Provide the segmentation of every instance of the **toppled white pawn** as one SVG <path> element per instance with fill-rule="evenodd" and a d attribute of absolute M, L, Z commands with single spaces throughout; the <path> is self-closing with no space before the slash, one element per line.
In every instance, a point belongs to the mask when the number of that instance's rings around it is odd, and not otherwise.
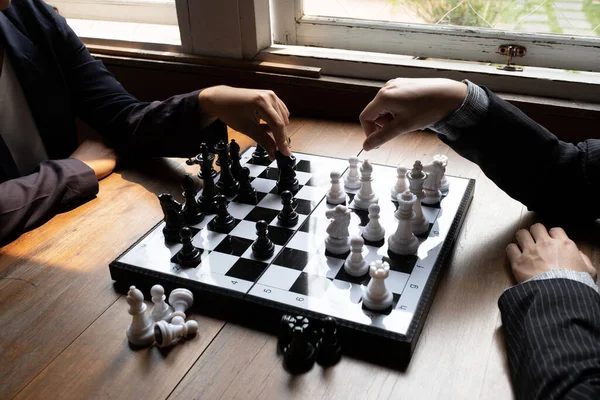
<path fill-rule="evenodd" d="M 386 288 L 385 281 L 388 277 L 390 268 L 388 263 L 378 259 L 370 264 L 369 271 L 371 278 L 363 295 L 362 302 L 368 308 L 374 310 L 383 310 L 389 307 L 393 304 L 393 294 Z"/>
<path fill-rule="evenodd" d="M 367 273 L 369 267 L 362 254 L 363 244 L 364 246 L 364 240 L 360 237 L 352 237 L 350 241 L 351 253 L 347 258 L 344 265 L 345 272 L 352 276 L 356 277 L 361 276 Z"/>
<path fill-rule="evenodd" d="M 165 320 L 166 321 L 170 321 L 172 314 L 173 310 L 171 306 L 166 303 L 166 297 L 164 294 L 164 288 L 160 285 L 157 284 L 152 287 L 150 292 L 152 297 L 152 302 L 155 304 L 151 312 L 151 318 L 155 321 Z"/>
<path fill-rule="evenodd" d="M 406 178 L 407 168 L 400 166 L 398 166 L 396 170 L 397 172 L 397 180 L 395 186 L 391 190 L 391 197 L 393 201 L 396 201 L 398 195 L 404 192 L 407 188 L 407 182 Z"/>
<path fill-rule="evenodd" d="M 342 204 L 346 202 L 346 194 L 340 184 L 340 180 L 341 174 L 337 171 L 332 171 L 330 174 L 331 181 L 331 186 L 330 190 L 326 193 L 326 202 L 330 204 Z"/>
<path fill-rule="evenodd" d="M 158 321 L 155 326 L 154 333 L 155 340 L 158 346 L 162 348 L 167 347 L 172 345 L 181 337 L 195 335 L 198 330 L 198 324 L 194 319 L 180 324 L 169 323 L 165 321 Z"/>
<path fill-rule="evenodd" d="M 379 221 L 380 217 L 380 206 L 376 204 L 369 205 L 369 211 L 368 218 L 369 216 L 369 221 L 365 227 L 362 234 L 363 238 L 367 240 L 372 242 L 376 242 L 382 240 L 385 236 L 385 228 L 381 225 Z"/>
<path fill-rule="evenodd" d="M 371 176 L 373 171 L 373 167 L 371 163 L 366 159 L 365 159 L 360 169 L 361 175 L 361 183 L 359 192 L 356 195 L 353 200 L 354 207 L 358 209 L 368 209 L 369 205 L 378 203 L 378 195 L 375 194 L 372 187 L 372 183 L 373 179 Z"/>
<path fill-rule="evenodd" d="M 419 241 L 412 232 L 411 223 L 411 219 L 414 214 L 413 206 L 417 198 L 414 194 L 407 190 L 396 198 L 399 204 L 399 205 L 396 215 L 398 222 L 397 230 L 388 238 L 388 247 L 389 251 L 395 254 L 402 255 L 415 254 L 419 246 Z"/>
<path fill-rule="evenodd" d="M 151 345 L 154 341 L 153 322 L 145 313 L 147 307 L 144 301 L 143 293 L 134 286 L 130 286 L 126 300 L 129 305 L 128 313 L 132 316 L 132 321 L 126 332 L 129 342 L 137 346 L 142 346 Z"/>
<path fill-rule="evenodd" d="M 358 172 L 358 168 L 359 158 L 357 157 L 350 157 L 348 161 L 349 161 L 349 168 L 344 178 L 344 186 L 348 189 L 360 189 L 360 176 Z"/>
<path fill-rule="evenodd" d="M 183 324 L 185 321 L 186 316 L 185 311 L 191 307 L 193 303 L 193 296 L 192 292 L 188 290 L 183 288 L 179 288 L 172 291 L 169 297 L 169 302 L 174 310 L 172 314 L 172 318 L 171 322 L 178 325 Z"/>

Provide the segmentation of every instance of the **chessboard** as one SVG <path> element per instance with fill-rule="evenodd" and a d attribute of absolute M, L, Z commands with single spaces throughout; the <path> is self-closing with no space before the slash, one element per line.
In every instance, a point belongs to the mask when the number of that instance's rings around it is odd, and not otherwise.
<path fill-rule="evenodd" d="M 263 308 L 281 315 L 286 314 L 301 315 L 318 319 L 330 316 L 336 319 L 342 331 L 381 339 L 398 344 L 410 359 L 434 296 L 443 266 L 449 257 L 473 196 L 475 180 L 446 175 L 449 186 L 439 203 L 431 206 L 423 204 L 423 213 L 429 222 L 429 230 L 418 238 L 420 243 L 416 254 L 401 257 L 387 251 L 387 237 L 397 229 L 398 221 L 393 215 L 399 204 L 392 200 L 390 192 L 397 180 L 397 167 L 373 164 L 373 190 L 379 195 L 380 221 L 386 232 L 386 239 L 375 243 L 366 241 L 362 251 L 366 262 L 385 260 L 390 266 L 389 276 L 384 282 L 393 295 L 393 306 L 381 311 L 372 311 L 362 304 L 363 293 L 371 278 L 368 273 L 360 278 L 345 273 L 344 263 L 349 253 L 341 255 L 330 254 L 325 248 L 326 230 L 330 222 L 324 212 L 336 206 L 327 203 L 325 197 L 330 185 L 330 172 L 336 170 L 342 173 L 342 180 L 348 169 L 348 160 L 294 152 L 296 177 L 300 186 L 295 196 L 299 221 L 293 228 L 280 226 L 277 216 L 282 209 L 281 196 L 277 194 L 278 170 L 276 160 L 268 165 L 253 164 L 252 155 L 255 148 L 251 147 L 242 154 L 240 164 L 250 169 L 251 183 L 257 192 L 258 205 L 239 204 L 234 196 L 229 198 L 228 212 L 235 218 L 235 224 L 228 233 L 213 231 L 211 222 L 215 215 L 207 215 L 200 223 L 189 226 L 193 233 L 193 244 L 203 251 L 199 265 L 183 267 L 177 263 L 177 255 L 183 244 L 166 241 L 163 233 L 164 221 L 160 222 L 109 265 L 113 280 L 136 285 L 142 280 L 190 289 L 208 299 L 212 295 L 235 300 L 240 307 Z M 256 237 L 256 221 L 268 222 L 269 237 L 275 245 L 274 255 L 267 260 L 254 258 L 251 247 Z M 346 205 L 351 209 L 350 235 L 359 235 L 369 220 L 367 211 L 353 208 L 353 199 L 358 190 L 345 189 L 348 197 Z"/>

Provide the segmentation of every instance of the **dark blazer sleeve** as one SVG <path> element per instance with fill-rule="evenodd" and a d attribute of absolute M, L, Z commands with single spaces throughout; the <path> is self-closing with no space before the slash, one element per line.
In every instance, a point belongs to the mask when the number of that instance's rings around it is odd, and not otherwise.
<path fill-rule="evenodd" d="M 33 174 L 0 183 L 0 246 L 13 240 L 24 232 L 42 224 L 56 214 L 74 207 L 94 197 L 98 191 L 98 182 L 93 170 L 77 159 L 64 159 L 66 160 L 49 161 L 43 162 Z"/>
<path fill-rule="evenodd" d="M 204 141 L 213 144 L 218 140 L 227 140 L 227 130 L 225 125 L 202 111 L 197 98 L 200 91 L 174 96 L 164 101 L 142 102 L 126 91 L 123 87 L 105 67 L 101 61 L 94 59 L 81 41 L 68 25 L 65 19 L 40 0 L 34 0 L 55 26 L 53 42 L 70 95 L 77 115 L 101 134 L 114 146 L 134 151 L 139 154 L 165 156 L 190 156 L 199 153 L 199 144 Z M 146 82 L 147 85 L 159 84 L 159 82 Z"/>
<path fill-rule="evenodd" d="M 557 137 L 528 117 L 518 109 L 485 88 L 489 98 L 489 106 L 486 114 L 479 123 L 472 127 L 460 130 L 460 134 L 453 138 L 439 134 L 440 139 L 453 148 L 457 153 L 479 165 L 484 173 L 509 195 L 527 206 L 530 210 L 556 217 L 576 217 L 580 222 L 582 218 L 594 220 L 600 216 L 600 139 L 590 139 L 575 145 L 561 141 Z"/>
<path fill-rule="evenodd" d="M 523 283 L 506 290 L 499 300 L 508 359 L 515 394 L 518 399 L 600 399 L 600 295 L 590 287 L 582 283 L 567 279 L 549 279 Z"/>

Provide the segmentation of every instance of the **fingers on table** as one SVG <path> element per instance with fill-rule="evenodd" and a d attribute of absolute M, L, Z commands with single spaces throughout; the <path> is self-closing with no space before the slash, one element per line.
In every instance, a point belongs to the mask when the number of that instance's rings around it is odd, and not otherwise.
<path fill-rule="evenodd" d="M 520 229 L 522 230 L 517 231 L 516 236 L 517 242 L 521 250 L 524 251 L 528 248 L 534 246 L 535 242 L 531 234 L 528 230 L 524 229 Z"/>
<path fill-rule="evenodd" d="M 506 251 L 508 257 L 511 264 L 514 264 L 518 259 L 521 255 L 522 253 L 518 246 L 516 244 L 512 243 L 507 246 Z"/>
<path fill-rule="evenodd" d="M 530 231 L 533 238 L 536 242 L 544 241 L 545 240 L 550 239 L 550 235 L 549 235 L 548 231 L 544 225 L 540 223 L 537 223 L 530 227 Z"/>

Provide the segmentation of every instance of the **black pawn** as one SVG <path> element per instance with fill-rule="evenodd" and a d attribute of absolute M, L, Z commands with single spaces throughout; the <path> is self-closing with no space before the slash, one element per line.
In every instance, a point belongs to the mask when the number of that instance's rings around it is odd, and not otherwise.
<path fill-rule="evenodd" d="M 242 167 L 240 163 L 241 157 L 240 152 L 241 150 L 239 144 L 233 138 L 229 145 L 229 155 L 231 163 L 231 172 L 235 180 L 240 181 L 241 177 L 241 173 Z"/>
<path fill-rule="evenodd" d="M 316 346 L 317 354 L 316 358 L 318 363 L 323 366 L 330 366 L 335 364 L 340 360 L 342 351 L 340 342 L 337 335 L 337 323 L 333 317 L 326 317 L 323 322 L 323 326 L 321 332 L 322 334 Z"/>
<path fill-rule="evenodd" d="M 286 370 L 293 374 L 297 374 L 306 372 L 311 369 L 314 364 L 315 358 L 315 350 L 313 345 L 308 341 L 305 330 L 302 326 L 295 326 L 292 331 L 290 344 L 284 349 L 283 359 Z"/>
<path fill-rule="evenodd" d="M 296 207 L 295 200 L 293 197 L 293 193 L 287 190 L 281 193 L 281 202 L 283 206 L 282 211 L 278 215 L 278 219 L 280 226 L 291 227 L 295 226 L 298 222 L 299 218 L 298 213 L 295 211 Z"/>
<path fill-rule="evenodd" d="M 199 199 L 198 200 L 198 204 L 201 210 L 205 213 L 216 213 L 216 205 L 215 201 L 216 191 L 215 185 L 211 171 L 213 169 L 212 162 L 212 158 L 209 157 L 208 147 L 204 142 L 201 146 L 203 161 L 201 165 L 203 180 L 203 189 Z"/>
<path fill-rule="evenodd" d="M 240 179 L 239 181 L 240 187 L 236 201 L 239 203 L 254 205 L 258 204 L 257 194 L 255 188 L 251 185 L 250 178 L 250 171 L 248 167 L 243 167 L 240 172 Z"/>
<path fill-rule="evenodd" d="M 221 168 L 220 172 L 219 181 L 215 184 L 216 188 L 219 193 L 228 197 L 233 197 L 239 192 L 239 183 L 233 176 L 230 167 L 231 167 L 228 154 L 228 146 L 226 142 L 220 141 L 215 148 L 218 154 Z"/>
<path fill-rule="evenodd" d="M 212 227 L 214 231 L 222 233 L 229 233 L 235 226 L 235 220 L 233 216 L 229 213 L 227 209 L 228 205 L 228 200 L 222 195 L 215 196 L 217 206 L 217 216 L 213 219 L 212 223 Z"/>
<path fill-rule="evenodd" d="M 278 169 L 277 193 L 280 194 L 287 190 L 294 194 L 298 192 L 299 188 L 299 183 L 296 177 L 296 173 L 294 169 L 296 163 L 295 158 L 289 157 L 282 154 L 281 152 L 277 151 L 276 154 L 276 158 Z"/>
<path fill-rule="evenodd" d="M 253 244 L 252 249 L 253 256 L 257 259 L 261 260 L 268 259 L 273 256 L 274 252 L 274 246 L 273 242 L 269 239 L 268 234 L 268 227 L 267 223 L 263 220 L 256 222 L 256 230 L 257 238 Z"/>
<path fill-rule="evenodd" d="M 292 336 L 292 331 L 296 323 L 296 319 L 290 315 L 286 314 L 281 317 L 280 324 L 278 335 L 278 350 L 281 352 L 288 346 L 291 340 Z"/>
<path fill-rule="evenodd" d="M 269 158 L 267 151 L 261 146 L 257 144 L 255 151 L 252 154 L 252 163 L 254 164 L 267 166 L 271 164 L 271 160 Z"/>
<path fill-rule="evenodd" d="M 179 232 L 181 243 L 184 245 L 177 255 L 177 260 L 179 264 L 185 267 L 195 267 L 201 263 L 201 257 L 202 251 L 198 248 L 193 245 L 192 241 L 192 237 L 193 233 L 191 229 L 187 227 L 182 227 Z"/>
<path fill-rule="evenodd" d="M 183 213 L 186 224 L 196 224 L 202 221 L 204 215 L 196 199 L 196 195 L 197 193 L 193 179 L 190 174 L 185 174 L 182 184 L 183 194 L 185 201 L 183 208 Z"/>
<path fill-rule="evenodd" d="M 176 242 L 180 240 L 179 231 L 184 225 L 184 219 L 181 204 L 175 200 L 171 194 L 163 193 L 158 196 L 164 216 L 165 225 L 163 229 L 163 233 L 166 240 Z"/>

